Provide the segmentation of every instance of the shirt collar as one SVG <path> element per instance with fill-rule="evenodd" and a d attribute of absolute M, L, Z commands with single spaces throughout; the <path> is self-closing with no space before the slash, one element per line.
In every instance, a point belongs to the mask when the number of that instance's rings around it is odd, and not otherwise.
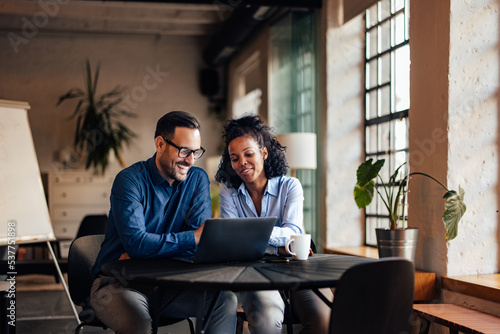
<path fill-rule="evenodd" d="M 150 176 L 154 185 L 155 187 L 163 182 L 166 182 L 169 187 L 170 185 L 163 177 L 160 173 L 156 165 L 156 152 L 148 161 L 149 168 L 150 172 Z"/>
<path fill-rule="evenodd" d="M 268 179 L 266 192 L 275 197 L 278 197 L 279 191 L 279 183 L 280 177 L 274 177 L 270 179 Z"/>
<path fill-rule="evenodd" d="M 266 188 L 264 192 L 264 196 L 267 193 L 275 197 L 277 197 L 279 192 L 279 183 L 280 177 L 273 177 L 273 178 L 267 180 Z M 248 192 L 245 186 L 244 182 L 243 181 L 238 189 L 238 193 L 247 194 L 248 194 Z"/>

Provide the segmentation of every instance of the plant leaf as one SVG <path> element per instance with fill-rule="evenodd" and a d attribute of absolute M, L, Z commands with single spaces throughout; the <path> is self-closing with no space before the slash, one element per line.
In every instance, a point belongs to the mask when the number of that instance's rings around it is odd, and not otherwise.
<path fill-rule="evenodd" d="M 445 211 L 442 217 L 443 222 L 446 230 L 446 241 L 452 240 L 457 236 L 458 232 L 458 223 L 464 214 L 466 210 L 466 206 L 464 202 L 464 197 L 465 193 L 463 189 L 459 185 L 459 194 L 453 190 L 449 191 L 443 196 L 446 200 L 445 205 Z"/>
<path fill-rule="evenodd" d="M 374 183 L 373 181 L 369 181 L 368 183 L 363 186 L 356 184 L 354 190 L 354 197 L 357 205 L 360 209 L 364 208 L 369 205 L 372 201 L 374 194 Z"/>
<path fill-rule="evenodd" d="M 56 105 L 60 105 L 63 101 L 70 99 L 78 98 L 78 102 L 73 112 L 67 119 L 76 119 L 76 129 L 74 139 L 74 146 L 78 152 L 86 156 L 85 169 L 93 168 L 95 173 L 104 173 L 105 170 L 109 163 L 109 155 L 112 150 L 116 156 L 120 158 L 120 163 L 124 166 L 120 153 L 124 145 L 128 146 L 132 140 L 136 135 L 123 124 L 120 121 L 121 118 L 135 116 L 136 115 L 118 106 L 124 101 L 122 96 L 123 90 L 119 85 L 104 94 L 98 95 L 97 88 L 100 70 L 100 64 L 98 63 L 93 72 L 89 60 L 86 59 L 84 70 L 84 80 L 85 84 L 84 89 L 74 88 L 70 89 L 66 94 L 59 97 Z"/>
<path fill-rule="evenodd" d="M 376 177 L 386 161 L 383 159 L 379 160 L 374 164 L 372 165 L 373 159 L 369 159 L 363 163 L 358 167 L 356 175 L 357 175 L 357 185 L 363 187 L 371 181 Z"/>

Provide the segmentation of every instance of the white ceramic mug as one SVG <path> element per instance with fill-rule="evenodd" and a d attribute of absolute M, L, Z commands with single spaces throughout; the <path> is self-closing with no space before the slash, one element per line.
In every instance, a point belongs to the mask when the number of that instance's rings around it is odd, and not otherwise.
<path fill-rule="evenodd" d="M 292 255 L 294 260 L 307 260 L 309 255 L 311 240 L 311 234 L 300 234 L 298 235 L 292 235 L 290 240 L 287 241 L 285 248 L 290 255 Z"/>

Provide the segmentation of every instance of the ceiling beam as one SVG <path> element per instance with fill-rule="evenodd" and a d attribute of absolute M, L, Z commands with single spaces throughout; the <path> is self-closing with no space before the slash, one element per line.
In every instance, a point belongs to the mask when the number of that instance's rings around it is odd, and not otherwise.
<path fill-rule="evenodd" d="M 191 4 L 200 5 L 202 4 L 216 6 L 227 6 L 236 7 L 244 5 L 277 7 L 288 8 L 322 8 L 322 0 L 146 0 L 141 2 L 159 3 L 168 4 L 176 3 L 181 4 Z M 136 2 L 139 0 L 87 0 L 89 1 L 112 2 Z"/>
<path fill-rule="evenodd" d="M 162 4 L 126 3 L 120 2 L 106 3 L 91 1 L 71 1 L 63 5 L 53 2 L 51 6 L 44 7 L 37 1 L 0 1 L 0 29 L 7 31 L 21 30 L 28 20 L 42 31 L 80 32 L 125 33 L 175 35 L 211 35 L 222 22 L 222 18 L 213 5 L 209 6 L 170 4 Z"/>

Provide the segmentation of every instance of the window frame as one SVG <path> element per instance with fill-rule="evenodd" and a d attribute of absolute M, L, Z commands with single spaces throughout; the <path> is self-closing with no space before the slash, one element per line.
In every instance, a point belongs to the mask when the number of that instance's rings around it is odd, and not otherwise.
<path fill-rule="evenodd" d="M 365 57 L 364 68 L 365 72 L 364 83 L 364 150 L 365 158 L 374 160 L 385 159 L 386 162 L 381 172 L 382 178 L 387 182 L 390 176 L 401 163 L 409 161 L 408 136 L 409 92 L 409 0 L 381 0 L 366 10 L 365 15 Z M 378 194 L 375 194 L 372 203 L 365 210 L 365 245 L 376 246 L 375 227 L 389 227 L 389 216 L 385 207 Z M 396 53 L 404 54 L 407 49 L 407 56 L 408 74 L 401 82 L 407 79 L 407 85 L 406 100 L 402 99 L 403 108 L 398 108 L 396 101 L 397 88 Z M 396 128 L 405 132 L 396 138 Z M 407 204 L 402 217 L 405 223 L 407 214 Z M 408 173 L 408 165 L 401 169 L 403 173 Z M 384 100 L 384 92 L 386 95 L 388 89 L 388 99 Z M 404 136 L 404 145 L 398 144 Z M 403 36 L 397 34 L 402 29 Z M 376 20 L 372 17 L 376 12 Z M 385 69 L 390 73 L 386 75 Z M 375 40 L 377 45 L 372 45 Z M 382 186 L 376 183 L 376 187 Z M 402 125 L 396 122 L 403 122 Z"/>

